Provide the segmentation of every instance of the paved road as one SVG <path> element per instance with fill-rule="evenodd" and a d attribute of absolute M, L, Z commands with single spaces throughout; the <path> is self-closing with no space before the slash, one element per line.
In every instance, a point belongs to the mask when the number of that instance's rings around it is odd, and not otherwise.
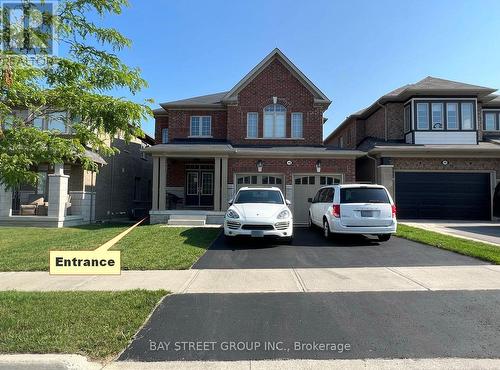
<path fill-rule="evenodd" d="M 267 359 L 400 358 L 428 358 L 449 357 L 472 358 L 500 358 L 500 291 L 463 291 L 425 292 L 334 293 L 224 294 L 193 294 L 168 296 L 156 310 L 147 324 L 139 333 L 128 349 L 120 356 L 120 360 L 147 361 L 180 360 L 234 360 Z M 336 350 L 313 347 L 314 342 L 336 344 Z M 205 341 L 205 348 L 183 348 L 185 342 L 200 346 Z M 225 345 L 230 341 L 239 342 L 234 349 Z M 168 350 L 160 347 L 159 342 L 170 343 Z M 267 342 L 278 348 L 271 350 Z M 343 345 L 342 353 L 338 344 Z"/>
<path fill-rule="evenodd" d="M 379 242 L 374 238 L 359 236 L 336 237 L 329 241 L 324 240 L 320 230 L 309 230 L 305 228 L 296 228 L 293 245 L 281 245 L 271 241 L 255 240 L 251 239 L 228 243 L 222 234 L 192 268 L 197 269 L 211 269 L 288 268 L 333 267 L 359 267 L 436 266 L 475 265 L 484 263 L 475 259 L 403 239 L 393 237 L 389 242 Z"/>

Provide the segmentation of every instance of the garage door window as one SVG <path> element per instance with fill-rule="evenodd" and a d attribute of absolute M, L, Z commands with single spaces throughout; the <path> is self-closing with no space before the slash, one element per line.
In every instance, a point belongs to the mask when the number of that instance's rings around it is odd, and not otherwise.
<path fill-rule="evenodd" d="M 237 179 L 237 183 L 240 184 L 257 184 L 257 176 L 243 176 L 245 177 L 240 177 Z"/>
<path fill-rule="evenodd" d="M 313 176 L 302 176 L 304 177 L 299 177 L 295 179 L 295 184 L 300 185 L 314 185 L 315 183 L 315 177 Z"/>
<path fill-rule="evenodd" d="M 320 185 L 327 185 L 340 184 L 340 180 L 339 178 L 335 178 L 331 176 L 320 176 Z"/>
<path fill-rule="evenodd" d="M 262 184 L 266 185 L 270 184 L 269 185 L 279 184 L 278 185 L 282 184 L 282 180 L 280 177 L 270 176 L 263 176 L 262 180 Z"/>

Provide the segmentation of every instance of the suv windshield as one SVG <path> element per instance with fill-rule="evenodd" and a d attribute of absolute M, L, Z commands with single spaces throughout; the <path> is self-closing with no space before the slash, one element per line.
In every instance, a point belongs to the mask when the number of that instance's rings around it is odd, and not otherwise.
<path fill-rule="evenodd" d="M 390 203 L 389 198 L 385 189 L 381 188 L 342 188 L 340 195 L 340 202 L 343 203 Z"/>
<path fill-rule="evenodd" d="M 251 203 L 259 203 L 280 204 L 284 204 L 283 199 L 281 194 L 279 191 L 271 190 L 242 190 L 244 191 L 239 191 L 236 199 L 234 204 Z"/>

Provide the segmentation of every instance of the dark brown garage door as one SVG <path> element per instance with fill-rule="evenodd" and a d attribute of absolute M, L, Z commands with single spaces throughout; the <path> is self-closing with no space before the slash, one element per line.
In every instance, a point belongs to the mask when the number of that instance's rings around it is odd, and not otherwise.
<path fill-rule="evenodd" d="M 436 219 L 491 220 L 491 197 L 490 174 L 486 173 L 426 172 L 395 172 L 395 190 L 398 219 Z"/>

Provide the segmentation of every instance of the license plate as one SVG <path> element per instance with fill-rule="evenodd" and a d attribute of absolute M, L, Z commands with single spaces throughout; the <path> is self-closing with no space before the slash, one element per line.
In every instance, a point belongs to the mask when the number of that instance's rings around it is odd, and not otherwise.
<path fill-rule="evenodd" d="M 264 237 L 264 231 L 260 230 L 252 230 L 251 233 L 251 237 Z"/>
<path fill-rule="evenodd" d="M 361 213 L 361 217 L 373 217 L 373 211 L 369 210 L 362 210 Z"/>

